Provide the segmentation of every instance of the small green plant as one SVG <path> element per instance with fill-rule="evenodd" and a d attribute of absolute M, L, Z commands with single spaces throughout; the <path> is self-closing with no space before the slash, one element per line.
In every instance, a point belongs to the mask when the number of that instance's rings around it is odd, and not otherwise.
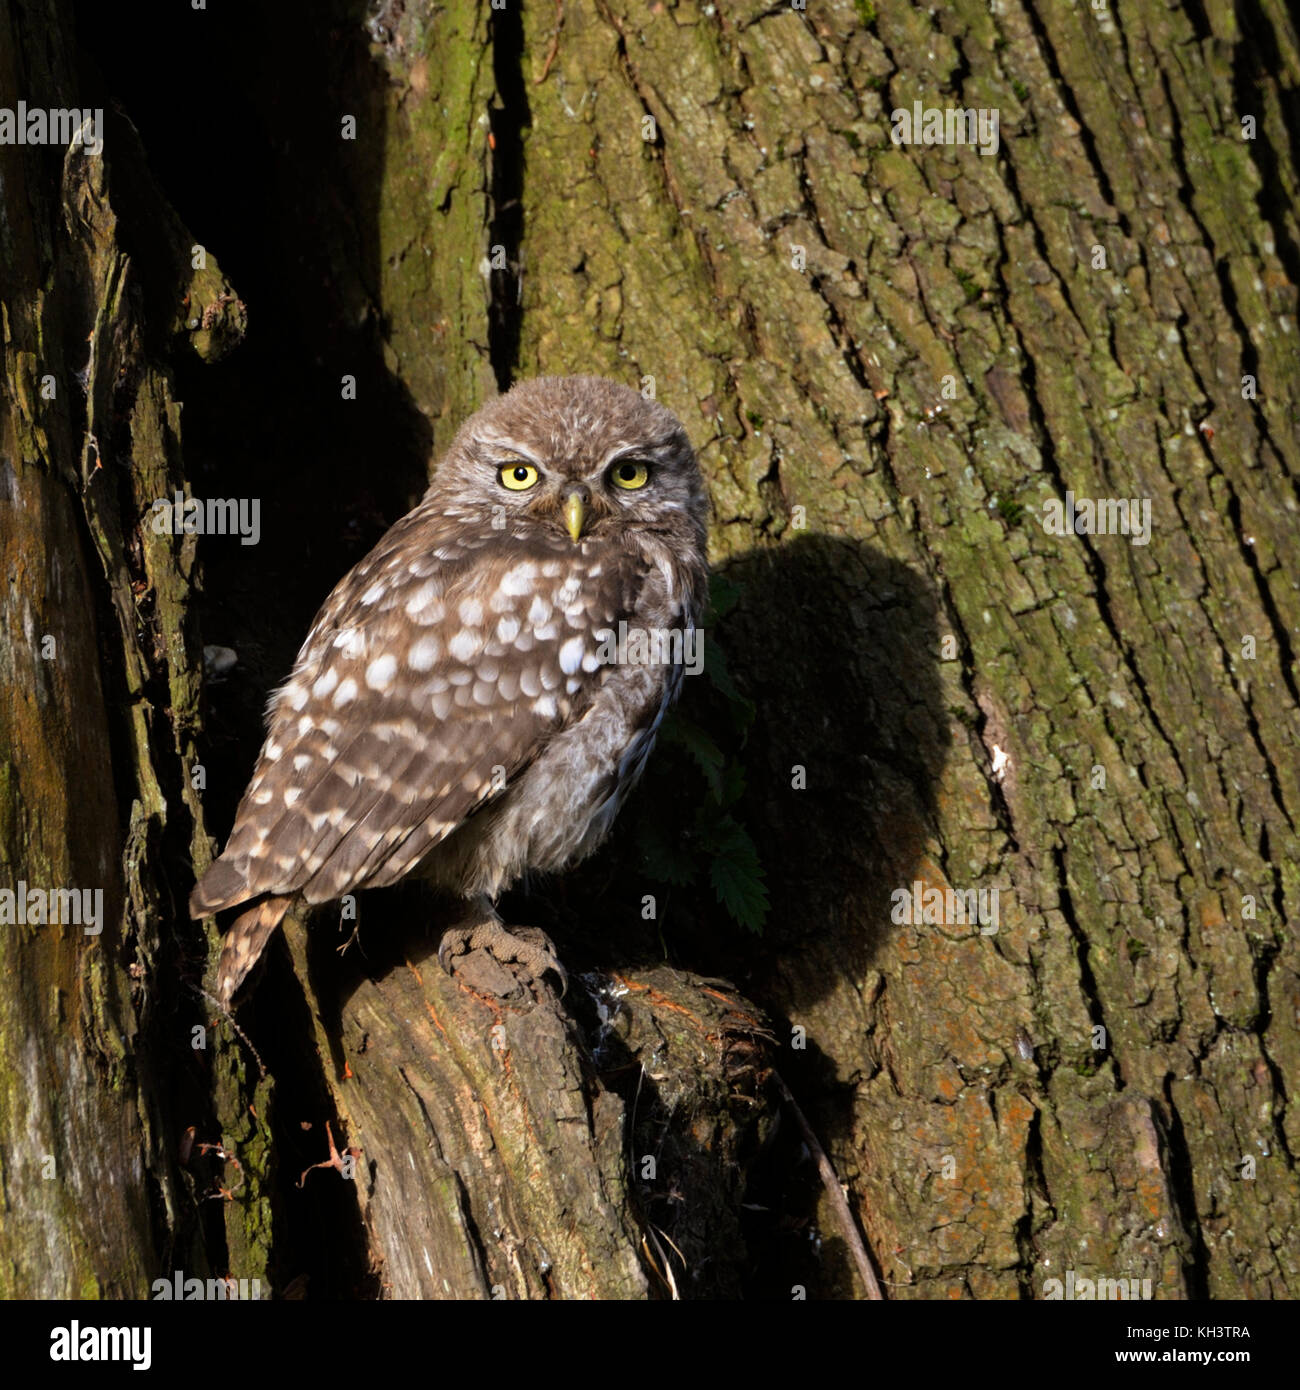
<path fill-rule="evenodd" d="M 997 510 L 1009 526 L 1017 526 L 1024 516 L 1024 506 L 1014 499 L 1007 497 L 999 497 L 997 501 Z"/>
<path fill-rule="evenodd" d="M 877 14 L 876 7 L 872 0 L 855 0 L 855 9 L 859 19 L 865 28 L 875 25 Z"/>
<path fill-rule="evenodd" d="M 981 294 L 981 288 L 973 275 L 969 272 L 958 269 L 955 273 L 958 281 L 968 302 L 973 302 Z"/>
<path fill-rule="evenodd" d="M 1025 83 L 1018 79 L 1012 81 L 1012 89 L 1018 100 L 1023 103 L 1028 97 L 1029 93 L 1029 89 Z"/>
<path fill-rule="evenodd" d="M 740 758 L 746 732 L 755 718 L 755 707 L 734 684 L 716 635 L 718 621 L 739 602 L 740 586 L 717 574 L 710 583 L 710 600 L 704 621 L 707 642 L 703 670 L 710 687 L 707 699 L 690 702 L 697 715 L 686 714 L 680 704 L 665 720 L 660 734 L 661 752 L 652 765 L 655 813 L 642 817 L 636 838 L 642 868 L 650 877 L 671 886 L 688 886 L 707 881 L 720 905 L 737 925 L 760 935 L 770 906 L 758 849 L 740 817 L 739 806 L 745 791 L 745 773 Z M 671 804 L 680 812 L 675 822 L 662 813 Z"/>

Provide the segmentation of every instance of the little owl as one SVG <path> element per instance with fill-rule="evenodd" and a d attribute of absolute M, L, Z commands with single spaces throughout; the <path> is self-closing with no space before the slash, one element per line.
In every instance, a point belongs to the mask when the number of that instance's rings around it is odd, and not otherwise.
<path fill-rule="evenodd" d="M 461 427 L 425 495 L 336 586 L 314 621 L 288 681 L 270 701 L 268 734 L 225 849 L 190 895 L 192 917 L 243 907 L 224 941 L 217 986 L 226 1006 L 287 911 L 419 874 L 471 903 L 470 923 L 443 934 L 439 960 L 480 947 L 533 973 L 563 969 L 540 933 L 511 934 L 493 908 L 497 896 L 527 870 L 555 871 L 588 855 L 604 839 L 626 794 L 642 772 L 661 722 L 682 681 L 680 659 L 620 664 L 611 632 L 691 633 L 699 620 L 706 586 L 704 490 L 694 452 L 678 419 L 632 390 L 592 376 L 528 380 L 488 404 Z M 681 658 L 680 644 L 650 647 Z"/>

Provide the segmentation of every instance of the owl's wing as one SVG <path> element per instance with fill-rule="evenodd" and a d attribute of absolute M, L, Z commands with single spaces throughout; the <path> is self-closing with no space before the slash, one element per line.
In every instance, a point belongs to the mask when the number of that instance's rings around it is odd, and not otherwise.
<path fill-rule="evenodd" d="M 273 698 L 268 736 L 224 851 L 190 895 L 191 915 L 209 914 L 263 894 L 296 895 L 321 903 L 368 884 L 394 882 L 528 765 L 548 736 L 582 716 L 607 672 L 598 653 L 601 632 L 635 609 L 636 595 L 646 576 L 644 562 L 616 546 L 596 560 L 548 544 L 493 546 L 490 541 L 458 540 L 442 516 L 416 508 L 330 594 L 304 644 L 290 680 Z"/>

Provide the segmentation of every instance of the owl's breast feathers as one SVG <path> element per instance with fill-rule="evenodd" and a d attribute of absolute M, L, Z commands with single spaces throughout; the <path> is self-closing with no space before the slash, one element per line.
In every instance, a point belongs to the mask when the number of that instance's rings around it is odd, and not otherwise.
<path fill-rule="evenodd" d="M 272 699 L 268 736 L 226 846 L 190 895 L 191 915 L 198 917 L 270 894 L 324 903 L 356 888 L 390 884 L 414 869 L 462 825 L 445 854 L 460 892 L 497 891 L 522 869 L 555 867 L 594 846 L 609 823 L 680 680 L 680 667 L 611 666 L 604 634 L 625 622 L 688 627 L 696 621 L 704 582 L 702 557 L 680 567 L 655 538 L 619 538 L 604 544 L 511 540 L 499 534 L 460 535 L 436 510 L 423 505 L 397 523 L 369 556 L 344 577 L 323 606 L 299 654 L 292 676 Z"/>

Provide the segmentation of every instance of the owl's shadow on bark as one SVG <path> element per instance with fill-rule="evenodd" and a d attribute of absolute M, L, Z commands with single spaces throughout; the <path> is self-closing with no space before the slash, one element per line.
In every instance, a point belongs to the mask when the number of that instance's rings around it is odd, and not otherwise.
<path fill-rule="evenodd" d="M 804 1102 L 825 1146 L 852 1140 L 852 1096 L 842 1081 L 870 1052 L 835 1031 L 862 1017 L 856 1005 L 890 931 L 894 891 L 912 885 L 937 839 L 933 827 L 954 728 L 941 669 L 944 599 L 937 582 L 861 541 L 810 533 L 726 564 L 715 587 L 725 609 L 705 632 L 704 669 L 723 658 L 724 679 L 688 679 L 679 718 L 708 737 L 723 757 L 722 767 L 703 777 L 695 732 L 658 750 L 645 784 L 626 809 L 607 849 L 560 886 L 585 949 L 608 960 L 666 955 L 672 963 L 732 980 L 768 1014 L 776 1041 L 769 1058 Z M 749 1156 L 742 1206 L 748 1295 L 785 1298 L 792 1283 L 849 1294 L 857 1283 L 847 1245 L 831 1230 L 818 1257 L 803 1237 L 821 1196 L 794 1124 L 786 1123 Z M 752 841 L 770 904 L 760 932 L 745 930 L 719 900 L 716 853 L 730 854 L 725 874 L 746 868 L 734 828 L 717 829 L 721 815 Z M 685 883 L 666 885 L 651 879 L 644 846 L 672 841 Z M 818 1013 L 810 1007 L 835 990 L 853 1002 Z M 656 895 L 657 922 L 645 923 L 637 909 L 647 895 Z M 794 1022 L 819 1021 L 792 1047 Z"/>
<path fill-rule="evenodd" d="M 720 572 L 730 609 L 705 633 L 703 674 L 687 681 L 677 719 L 604 850 L 565 881 L 543 887 L 542 899 L 554 915 L 539 922 L 564 942 L 575 934 L 593 958 L 639 964 L 658 958 L 731 978 L 767 1007 L 782 1013 L 813 1001 L 836 975 L 862 981 L 890 927 L 891 893 L 909 886 L 926 851 L 939 784 L 952 740 L 940 672 L 941 600 L 933 581 L 860 541 L 810 534 L 731 562 Z M 770 906 L 758 931 L 739 924 L 754 884 L 743 834 L 752 844 Z M 722 679 L 709 680 L 710 662 L 726 666 Z"/>

